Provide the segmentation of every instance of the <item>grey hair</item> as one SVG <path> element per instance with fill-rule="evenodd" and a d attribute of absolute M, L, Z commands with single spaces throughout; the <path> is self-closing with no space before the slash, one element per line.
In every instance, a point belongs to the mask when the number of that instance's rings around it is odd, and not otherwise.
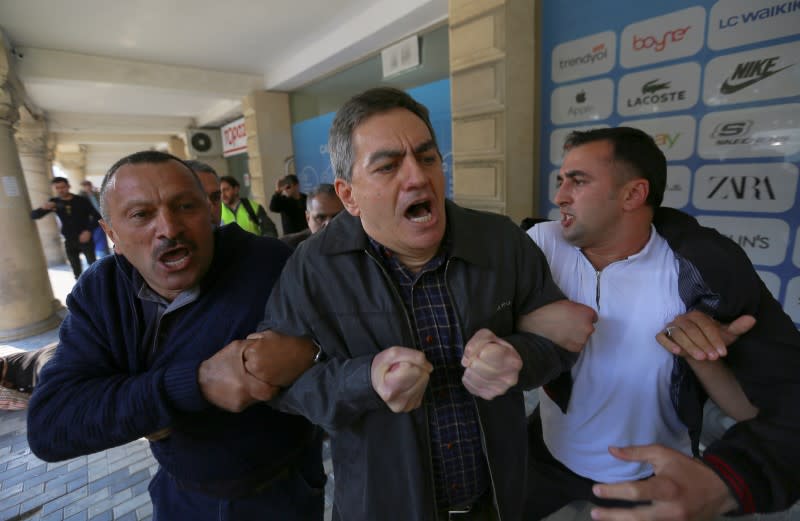
<path fill-rule="evenodd" d="M 333 170 L 336 178 L 350 183 L 352 179 L 352 169 L 355 157 L 352 140 L 354 130 L 364 121 L 373 115 L 386 112 L 397 108 L 406 109 L 420 118 L 425 124 L 431 134 L 431 138 L 438 153 L 438 146 L 427 108 L 415 100 L 404 91 L 389 87 L 380 87 L 368 90 L 355 96 L 345 103 L 336 114 L 330 130 L 328 144 Z"/>
<path fill-rule="evenodd" d="M 114 185 L 115 175 L 122 166 L 147 163 L 152 164 L 164 163 L 172 160 L 176 161 L 186 167 L 191 174 L 197 186 L 205 197 L 205 193 L 202 184 L 194 170 L 183 160 L 168 153 L 152 150 L 145 150 L 128 155 L 119 160 L 111 166 L 105 175 L 102 181 L 100 191 L 100 212 L 103 219 L 109 226 L 112 223 L 108 209 L 107 194 Z"/>
<path fill-rule="evenodd" d="M 220 181 L 220 177 L 213 167 L 206 163 L 196 160 L 187 160 L 183 162 L 196 174 L 203 172 L 213 174 L 213 175 L 218 183 Z"/>
<path fill-rule="evenodd" d="M 337 196 L 334 185 L 327 183 L 322 183 L 315 187 L 307 194 L 306 205 L 308 211 L 311 211 L 311 207 L 312 201 L 320 196 L 325 195 L 334 198 L 338 198 L 338 194 Z"/>

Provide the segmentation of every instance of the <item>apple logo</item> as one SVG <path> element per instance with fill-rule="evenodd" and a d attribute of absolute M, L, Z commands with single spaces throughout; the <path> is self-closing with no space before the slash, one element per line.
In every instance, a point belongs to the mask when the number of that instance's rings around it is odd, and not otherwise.
<path fill-rule="evenodd" d="M 576 94 L 575 99 L 577 103 L 584 103 L 586 100 L 586 96 L 585 91 L 582 90 Z"/>

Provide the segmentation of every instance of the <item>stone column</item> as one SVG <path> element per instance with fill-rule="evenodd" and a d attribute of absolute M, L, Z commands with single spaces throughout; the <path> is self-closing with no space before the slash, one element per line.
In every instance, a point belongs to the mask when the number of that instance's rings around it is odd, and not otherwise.
<path fill-rule="evenodd" d="M 48 139 L 46 122 L 42 119 L 33 116 L 23 108 L 20 112 L 20 119 L 17 124 L 15 138 L 32 208 L 37 207 L 45 202 L 52 194 L 50 182 L 52 178 L 51 169 L 47 155 L 47 147 Z M 51 214 L 35 222 L 48 266 L 63 265 L 66 261 L 59 228 L 55 214 Z"/>
<path fill-rule="evenodd" d="M 69 181 L 72 193 L 77 194 L 80 190 L 80 184 L 86 177 L 86 163 L 87 145 L 71 145 L 58 145 L 56 148 L 55 161 L 64 171 Z"/>
<path fill-rule="evenodd" d="M 536 98 L 535 6 L 535 0 L 449 0 L 449 28 L 454 179 L 454 199 L 463 205 L 507 214 L 517 223 L 524 217 L 536 215 L 538 201 L 535 162 L 538 146 L 535 130 Z"/>
<path fill-rule="evenodd" d="M 258 91 L 245 97 L 242 103 L 247 139 L 247 151 L 252 193 L 255 199 L 267 209 L 268 203 L 273 194 L 276 181 L 284 175 L 284 161 L 293 154 L 293 149 L 289 97 L 287 93 L 280 92 Z M 281 223 L 279 214 L 270 213 L 271 219 L 276 223 Z"/>
<path fill-rule="evenodd" d="M 24 176 L 12 130 L 12 126 L 18 118 L 11 82 L 11 71 L 8 53 L 0 40 L 0 235 L 4 245 L 0 250 L 0 342 L 27 337 L 52 329 L 58 325 L 60 317 L 55 313 L 61 306 L 54 298 L 48 274 L 41 242 L 37 239 L 37 229 L 30 217 L 31 205 L 29 200 Z"/>

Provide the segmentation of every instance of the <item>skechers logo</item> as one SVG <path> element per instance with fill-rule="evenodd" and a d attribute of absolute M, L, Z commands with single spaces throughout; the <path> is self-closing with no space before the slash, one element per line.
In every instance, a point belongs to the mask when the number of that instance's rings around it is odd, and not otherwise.
<path fill-rule="evenodd" d="M 779 69 L 774 69 L 780 57 L 776 56 L 770 58 L 748 61 L 737 65 L 732 75 L 724 81 L 720 88 L 720 93 L 726 95 L 733 94 L 756 83 L 793 66 L 794 64 L 788 65 Z"/>

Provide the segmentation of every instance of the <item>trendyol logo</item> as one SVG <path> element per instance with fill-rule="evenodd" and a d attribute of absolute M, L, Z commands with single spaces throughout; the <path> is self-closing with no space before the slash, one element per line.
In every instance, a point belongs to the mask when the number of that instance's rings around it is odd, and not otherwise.
<path fill-rule="evenodd" d="M 689 25 L 685 27 L 669 30 L 658 36 L 648 35 L 644 36 L 640 36 L 635 33 L 632 37 L 632 48 L 636 51 L 640 51 L 648 49 L 652 49 L 656 52 L 660 52 L 664 50 L 668 44 L 682 41 L 692 26 Z"/>
<path fill-rule="evenodd" d="M 719 29 L 724 29 L 736 26 L 740 24 L 747 24 L 752 22 L 756 22 L 772 18 L 800 10 L 800 0 L 794 0 L 780 4 L 746 12 L 728 17 L 725 19 L 718 19 L 718 25 Z"/>
<path fill-rule="evenodd" d="M 791 64 L 781 68 L 775 69 L 780 56 L 775 56 L 768 58 L 748 61 L 738 64 L 735 68 L 731 76 L 724 80 L 720 88 L 720 94 L 727 95 L 733 94 L 795 65 Z"/>
<path fill-rule="evenodd" d="M 606 60 L 608 56 L 608 50 L 604 42 L 591 47 L 591 51 L 581 56 L 563 59 L 559 60 L 559 66 L 561 70 L 579 65 L 592 64 L 596 62 Z"/>

